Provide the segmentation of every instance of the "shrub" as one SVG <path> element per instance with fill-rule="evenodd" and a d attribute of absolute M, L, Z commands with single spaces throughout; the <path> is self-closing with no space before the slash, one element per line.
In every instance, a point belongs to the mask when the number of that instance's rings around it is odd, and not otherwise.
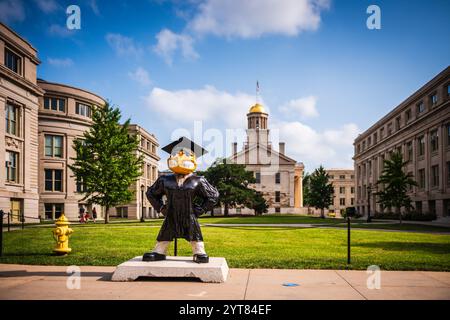
<path fill-rule="evenodd" d="M 412 221 L 431 221 L 437 219 L 437 217 L 435 213 L 422 213 L 414 211 L 410 211 L 402 214 L 402 218 L 403 220 Z M 399 215 L 398 213 L 388 212 L 377 212 L 374 216 L 375 219 L 382 219 L 397 220 L 399 219 Z"/>

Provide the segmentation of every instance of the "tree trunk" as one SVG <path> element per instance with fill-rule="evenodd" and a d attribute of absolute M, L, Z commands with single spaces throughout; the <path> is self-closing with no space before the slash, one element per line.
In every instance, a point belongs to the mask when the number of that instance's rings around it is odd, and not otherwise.
<path fill-rule="evenodd" d="M 211 217 L 214 217 L 214 209 L 211 209 Z"/>
<path fill-rule="evenodd" d="M 325 219 L 323 218 L 325 218 L 324 212 L 324 208 L 321 208 L 321 218 Z"/>
<path fill-rule="evenodd" d="M 107 205 L 105 212 L 105 224 L 108 224 L 109 222 L 109 208 Z"/>
<path fill-rule="evenodd" d="M 397 207 L 396 209 L 399 216 L 399 224 L 402 225 L 402 216 L 400 207 Z"/>
<path fill-rule="evenodd" d="M 224 208 L 225 209 L 224 212 L 224 216 L 228 216 L 229 214 L 229 207 L 227 203 L 225 203 Z"/>

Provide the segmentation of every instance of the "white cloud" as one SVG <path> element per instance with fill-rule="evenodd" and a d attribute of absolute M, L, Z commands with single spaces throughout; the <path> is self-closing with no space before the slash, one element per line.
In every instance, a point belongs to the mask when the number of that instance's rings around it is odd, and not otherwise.
<path fill-rule="evenodd" d="M 100 15 L 100 11 L 98 7 L 97 1 L 95 0 L 90 0 L 89 3 L 90 8 L 91 8 L 95 15 L 99 16 Z"/>
<path fill-rule="evenodd" d="M 337 129 L 333 129 L 320 132 L 298 121 L 287 122 L 275 120 L 271 128 L 279 128 L 279 132 L 280 140 L 286 142 L 286 150 L 287 154 L 297 160 L 305 163 L 307 171 L 312 171 L 321 164 L 328 168 L 353 168 L 353 142 L 356 137 L 360 133 L 360 129 L 353 123 L 347 124 Z"/>
<path fill-rule="evenodd" d="M 175 33 L 168 29 L 163 29 L 156 35 L 157 43 L 154 47 L 154 51 L 159 55 L 163 57 L 167 64 L 172 65 L 173 56 L 177 50 L 180 50 L 184 58 L 194 59 L 198 58 L 198 54 L 193 47 L 193 39 L 189 35 L 183 34 L 179 34 Z"/>
<path fill-rule="evenodd" d="M 108 43 L 114 50 L 118 56 L 130 56 L 139 57 L 143 54 L 143 50 L 140 46 L 136 44 L 132 38 L 127 37 L 120 34 L 108 33 L 105 38 Z"/>
<path fill-rule="evenodd" d="M 68 58 L 52 58 L 48 57 L 47 60 L 48 63 L 53 66 L 58 67 L 69 67 L 73 65 L 74 64 L 72 59 Z"/>
<path fill-rule="evenodd" d="M 44 11 L 43 12 L 48 14 L 53 12 L 59 9 L 59 4 L 54 0 L 34 0 L 40 10 Z"/>
<path fill-rule="evenodd" d="M 300 115 L 303 118 L 308 118 L 320 116 L 316 108 L 317 98 L 313 96 L 307 96 L 309 97 L 304 97 L 297 99 L 290 100 L 279 108 L 281 112 L 287 115 L 291 115 L 296 116 Z"/>
<path fill-rule="evenodd" d="M 226 125 L 229 128 L 242 128 L 246 125 L 245 116 L 250 106 L 254 104 L 255 96 L 242 93 L 232 94 L 224 91 L 220 91 L 214 87 L 207 85 L 201 89 L 195 90 L 187 89 L 175 91 L 171 91 L 155 87 L 146 98 L 146 103 L 152 111 L 160 113 L 165 117 L 171 120 L 184 123 L 191 123 L 194 121 L 210 121 L 215 123 L 219 122 Z"/>
<path fill-rule="evenodd" d="M 4 1 L 0 1 L 0 20 L 1 22 L 10 23 L 17 21 L 23 21 L 25 18 L 25 11 L 21 0 L 5 0 Z"/>
<path fill-rule="evenodd" d="M 147 86 L 151 84 L 151 81 L 148 72 L 143 68 L 142 67 L 138 67 L 135 72 L 129 72 L 128 75 L 131 79 L 137 82 L 141 85 L 143 86 Z"/>
<path fill-rule="evenodd" d="M 327 9 L 330 0 L 248 0 L 244 1 L 240 0 L 207 0 L 200 5 L 199 11 L 190 22 L 187 26 L 194 32 L 200 34 L 213 34 L 218 36 L 248 38 L 252 38 L 259 37 L 266 34 L 279 34 L 289 36 L 297 36 L 301 31 L 308 30 L 315 30 L 319 27 L 321 19 L 320 15 L 322 10 Z"/>
<path fill-rule="evenodd" d="M 62 38 L 69 37 L 75 34 L 75 29 L 73 30 L 69 30 L 65 25 L 63 26 L 56 24 L 52 24 L 48 29 L 49 34 L 53 36 L 62 37 Z"/>

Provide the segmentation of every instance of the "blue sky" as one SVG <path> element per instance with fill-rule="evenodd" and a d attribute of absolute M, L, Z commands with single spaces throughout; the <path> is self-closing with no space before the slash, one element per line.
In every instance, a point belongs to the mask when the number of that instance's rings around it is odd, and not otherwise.
<path fill-rule="evenodd" d="M 245 115 L 255 99 L 255 82 L 260 82 L 260 98 L 269 111 L 269 123 L 276 143 L 278 137 L 286 143 L 286 152 L 295 159 L 305 163 L 307 172 L 322 164 L 329 167 L 352 167 L 353 139 L 447 66 L 450 60 L 450 0 L 423 1 L 415 0 L 366 1 L 362 0 L 197 0 L 186 1 L 152 0 L 133 1 L 95 0 L 66 1 L 46 0 L 0 0 L 0 19 L 32 43 L 37 49 L 42 63 L 38 69 L 38 76 L 46 80 L 74 85 L 99 94 L 120 107 L 124 117 L 156 134 L 161 144 L 166 144 L 182 127 L 193 133 L 194 121 L 200 121 L 204 131 L 199 142 L 211 147 L 208 135 L 220 132 L 225 136 L 225 129 L 245 128 Z M 66 27 L 66 9 L 72 3 L 81 8 L 81 30 L 69 31 Z M 381 30 L 368 30 L 366 8 L 373 3 L 381 8 Z M 223 148 L 229 148 L 231 141 L 222 141 Z"/>

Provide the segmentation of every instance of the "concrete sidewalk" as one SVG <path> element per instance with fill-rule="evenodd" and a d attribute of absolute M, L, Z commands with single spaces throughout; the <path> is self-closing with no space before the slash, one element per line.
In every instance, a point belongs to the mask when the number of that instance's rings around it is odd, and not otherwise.
<path fill-rule="evenodd" d="M 368 275 L 365 271 L 321 270 L 242 269 L 231 269 L 227 282 L 221 284 L 205 283 L 189 281 L 157 281 L 111 282 L 110 277 L 116 267 L 81 267 L 81 289 L 67 289 L 68 275 L 64 266 L 33 266 L 0 264 L 0 299 L 86 299 L 91 300 L 114 299 L 175 299 L 180 300 L 215 299 L 234 300 L 257 299 L 301 299 L 327 299 L 350 300 L 373 299 L 443 299 L 450 300 L 450 273 L 442 272 L 396 271 L 381 271 L 381 289 L 368 289 L 366 283 Z M 283 286 L 289 283 L 295 283 L 299 286 Z"/>

